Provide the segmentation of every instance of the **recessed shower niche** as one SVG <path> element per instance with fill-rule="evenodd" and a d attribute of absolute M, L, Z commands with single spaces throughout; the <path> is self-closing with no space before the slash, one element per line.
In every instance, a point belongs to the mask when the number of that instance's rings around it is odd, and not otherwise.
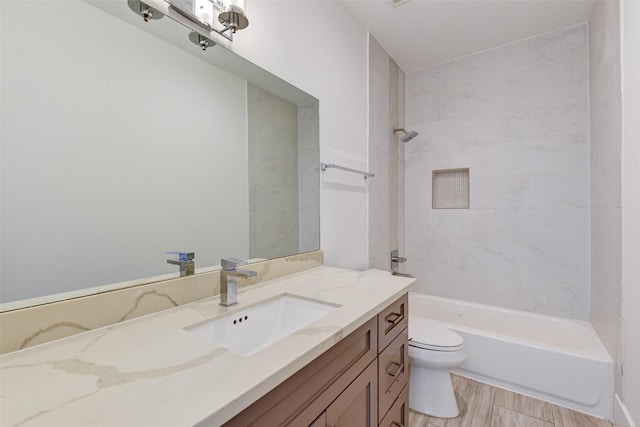
<path fill-rule="evenodd" d="M 458 168 L 456 169 L 434 170 L 432 174 L 432 209 L 469 209 L 470 201 L 470 195 L 469 168 Z"/>

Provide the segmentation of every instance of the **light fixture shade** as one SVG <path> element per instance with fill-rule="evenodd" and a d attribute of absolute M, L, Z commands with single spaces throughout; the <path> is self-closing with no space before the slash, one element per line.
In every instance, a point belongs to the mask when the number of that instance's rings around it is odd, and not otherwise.
<path fill-rule="evenodd" d="M 228 28 L 230 28 L 234 33 L 238 30 L 242 30 L 248 26 L 249 22 L 245 14 L 245 0 L 226 0 L 224 4 L 224 8 L 218 16 L 219 22 Z"/>
<path fill-rule="evenodd" d="M 210 0 L 166 0 L 173 8 L 193 21 L 197 22 L 209 28 L 213 28 L 216 14 L 214 12 L 214 3 Z"/>
<path fill-rule="evenodd" d="M 213 23 L 215 18 L 214 9 L 213 3 L 209 0 L 195 0 L 193 8 L 194 13 L 200 21 L 205 23 L 211 27 L 213 27 Z"/>

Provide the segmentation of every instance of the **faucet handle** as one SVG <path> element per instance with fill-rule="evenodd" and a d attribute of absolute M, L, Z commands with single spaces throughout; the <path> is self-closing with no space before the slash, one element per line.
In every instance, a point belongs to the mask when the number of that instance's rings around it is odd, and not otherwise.
<path fill-rule="evenodd" d="M 246 264 L 248 263 L 244 260 L 230 257 L 231 258 L 222 258 L 221 261 L 221 265 L 223 269 L 227 271 L 231 271 L 236 270 L 237 266 Z"/>

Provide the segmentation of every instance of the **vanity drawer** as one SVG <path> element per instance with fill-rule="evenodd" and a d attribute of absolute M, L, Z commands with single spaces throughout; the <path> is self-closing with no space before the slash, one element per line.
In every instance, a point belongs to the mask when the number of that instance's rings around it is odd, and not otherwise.
<path fill-rule="evenodd" d="M 377 326 L 375 317 L 359 328 L 266 395 L 226 423 L 223 427 L 272 426 L 310 426 L 317 418 L 346 387 L 376 358 Z"/>
<path fill-rule="evenodd" d="M 398 336 L 398 334 L 408 326 L 408 294 L 404 295 L 378 314 L 378 353 L 383 352 L 381 351 Z"/>
<path fill-rule="evenodd" d="M 408 382 L 408 330 L 406 327 L 392 343 L 388 345 L 378 357 L 378 394 L 379 422 L 386 416 L 385 415 L 407 384 Z"/>
<path fill-rule="evenodd" d="M 409 427 L 409 404 L 408 395 L 409 387 L 407 384 L 380 423 L 378 427 Z"/>

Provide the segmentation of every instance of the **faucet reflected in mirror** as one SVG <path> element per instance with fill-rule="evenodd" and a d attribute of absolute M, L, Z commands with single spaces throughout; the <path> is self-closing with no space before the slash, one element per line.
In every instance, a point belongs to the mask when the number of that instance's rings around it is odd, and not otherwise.
<path fill-rule="evenodd" d="M 221 263 L 222 269 L 220 273 L 220 280 L 221 284 L 220 293 L 220 305 L 225 306 L 231 306 L 237 304 L 237 277 L 248 278 L 254 277 L 258 274 L 256 271 L 237 269 L 238 266 L 247 264 L 247 262 L 243 260 L 235 258 L 222 258 Z"/>
<path fill-rule="evenodd" d="M 193 275 L 195 272 L 195 263 L 193 260 L 195 256 L 194 252 L 169 251 L 171 252 L 166 252 L 166 254 L 171 254 L 178 255 L 178 259 L 168 259 L 167 262 L 168 264 L 179 265 L 180 277 L 183 277 Z"/>

